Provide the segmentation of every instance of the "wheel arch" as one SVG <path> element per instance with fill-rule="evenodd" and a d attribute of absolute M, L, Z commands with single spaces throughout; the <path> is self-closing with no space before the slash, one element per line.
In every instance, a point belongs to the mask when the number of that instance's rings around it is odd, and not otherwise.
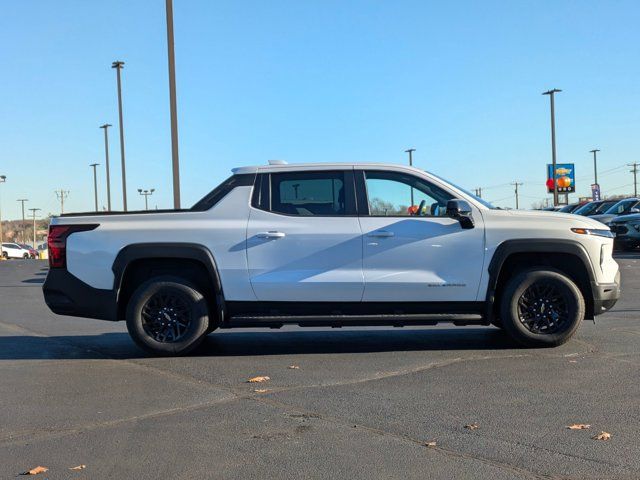
<path fill-rule="evenodd" d="M 211 312 L 216 314 L 218 323 L 224 320 L 224 297 L 219 272 L 214 257 L 208 248 L 200 244 L 188 243 L 159 243 L 141 243 L 129 245 L 120 250 L 112 266 L 114 277 L 113 289 L 116 295 L 117 311 L 118 320 L 124 318 L 128 301 L 138 281 L 160 274 L 170 273 L 178 275 L 192 281 L 203 289 L 203 293 L 207 299 Z"/>
<path fill-rule="evenodd" d="M 586 310 L 584 317 L 591 320 L 594 316 L 594 299 L 592 285 L 595 281 L 594 267 L 588 254 L 585 249 L 579 242 L 563 239 L 519 239 L 505 241 L 498 246 L 488 267 L 489 279 L 486 298 L 487 309 L 486 314 L 488 319 L 493 319 L 500 300 L 501 290 L 507 279 L 517 270 L 539 266 L 545 266 L 553 268 L 565 274 L 575 282 L 584 296 Z"/>

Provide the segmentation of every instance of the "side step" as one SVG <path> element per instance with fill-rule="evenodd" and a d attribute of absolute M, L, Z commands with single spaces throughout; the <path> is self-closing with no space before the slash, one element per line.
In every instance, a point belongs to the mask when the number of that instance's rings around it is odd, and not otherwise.
<path fill-rule="evenodd" d="M 488 325 L 481 314 L 380 314 L 378 315 L 306 315 L 302 316 L 280 315 L 239 315 L 231 317 L 228 321 L 221 325 L 220 328 L 270 328 L 277 329 L 287 325 L 297 325 L 301 327 L 329 327 L 336 328 L 356 326 L 391 326 L 395 327 L 416 326 L 432 326 L 442 322 L 450 322 L 457 326 L 474 325 Z"/>

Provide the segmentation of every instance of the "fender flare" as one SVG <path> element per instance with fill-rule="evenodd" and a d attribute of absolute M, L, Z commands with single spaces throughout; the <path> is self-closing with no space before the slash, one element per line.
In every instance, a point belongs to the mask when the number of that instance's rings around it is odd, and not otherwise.
<path fill-rule="evenodd" d="M 510 255 L 524 253 L 562 253 L 572 255 L 577 257 L 581 260 L 589 278 L 589 289 L 595 283 L 596 279 L 592 262 L 584 246 L 577 241 L 565 239 L 560 239 L 532 238 L 530 239 L 521 239 L 507 240 L 499 244 L 495 251 L 488 268 L 489 278 L 486 296 L 486 318 L 490 320 L 493 316 L 493 307 L 499 275 L 505 262 Z"/>
<path fill-rule="evenodd" d="M 128 266 L 134 261 L 147 259 L 188 260 L 194 260 L 204 265 L 208 272 L 214 286 L 214 291 L 220 322 L 224 321 L 224 298 L 220 276 L 215 260 L 210 250 L 201 244 L 176 242 L 155 242 L 151 243 L 137 243 L 128 245 L 120 250 L 113 263 L 112 268 L 114 279 L 113 289 L 118 303 L 120 299 L 120 291 Z"/>

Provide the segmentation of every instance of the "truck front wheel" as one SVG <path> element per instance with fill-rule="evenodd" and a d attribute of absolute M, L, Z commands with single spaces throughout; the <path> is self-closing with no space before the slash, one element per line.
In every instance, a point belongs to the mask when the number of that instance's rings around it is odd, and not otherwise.
<path fill-rule="evenodd" d="M 502 297 L 501 310 L 501 318 L 504 330 L 519 343 L 527 347 L 551 347 L 560 345 L 569 340 L 584 319 L 585 311 L 585 303 L 581 291 L 573 281 L 561 272 L 541 267 L 526 270 L 515 274 L 506 284 Z"/>
<path fill-rule="evenodd" d="M 202 293 L 187 281 L 176 277 L 163 276 L 150 279 L 140 285 L 133 293 L 127 306 L 126 321 L 129 334 L 137 345 L 146 351 L 155 355 L 184 355 L 196 348 L 203 341 L 209 327 L 209 318 L 207 302 Z"/>

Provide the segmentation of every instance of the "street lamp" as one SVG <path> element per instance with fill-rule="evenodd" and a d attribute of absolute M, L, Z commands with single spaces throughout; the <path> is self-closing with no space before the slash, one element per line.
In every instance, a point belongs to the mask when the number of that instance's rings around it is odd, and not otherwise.
<path fill-rule="evenodd" d="M 111 202 L 110 179 L 109 151 L 108 140 L 108 128 L 113 125 L 106 123 L 98 128 L 104 129 L 105 154 L 106 176 L 106 181 L 107 203 L 107 210 L 111 212 Z"/>
<path fill-rule="evenodd" d="M 172 0 L 166 0 L 167 41 L 168 55 L 169 84 L 170 96 L 171 137 L 172 151 L 173 186 L 174 202 L 174 209 L 180 209 L 180 192 L 179 169 L 178 140 L 177 107 L 175 69 L 174 40 L 173 21 L 173 4 Z"/>
<path fill-rule="evenodd" d="M 138 193 L 143 196 L 145 197 L 145 210 L 148 210 L 148 197 L 154 193 L 155 189 L 151 188 L 153 189 L 148 190 L 138 189 Z"/>
<path fill-rule="evenodd" d="M 116 61 L 112 63 L 112 68 L 115 68 L 117 73 L 117 89 L 118 97 L 119 119 L 120 146 L 121 154 L 122 179 L 123 201 L 123 209 L 126 213 L 127 209 L 126 177 L 125 158 L 124 133 L 123 126 L 122 98 L 121 87 L 121 70 L 125 63 L 121 61 Z"/>
<path fill-rule="evenodd" d="M 42 210 L 39 208 L 32 208 L 28 209 L 32 212 L 33 218 L 33 248 L 36 249 L 36 212 Z"/>
<path fill-rule="evenodd" d="M 1 196 L 0 199 L 0 257 L 2 252 L 2 247 L 1 247 L 3 240 L 2 222 L 1 207 Z M 6 181 L 6 176 L 4 175 L 0 175 L 0 184 L 5 183 Z"/>
<path fill-rule="evenodd" d="M 549 95 L 550 99 L 551 123 L 551 131 L 552 153 L 552 170 L 553 188 L 553 192 L 554 206 L 558 206 L 558 194 L 556 180 L 556 150 L 555 127 L 555 117 L 554 100 L 555 94 L 563 91 L 555 88 L 542 93 L 544 95 Z"/>
<path fill-rule="evenodd" d="M 594 182 L 597 186 L 598 183 L 597 174 L 597 152 L 601 151 L 598 149 L 594 149 L 589 152 L 593 153 L 594 171 Z"/>
<path fill-rule="evenodd" d="M 98 163 L 94 163 L 89 166 L 93 168 L 94 193 L 95 206 L 95 210 L 97 213 L 99 209 L 98 206 L 98 199 L 97 182 L 97 178 L 96 167 L 100 165 Z"/>

